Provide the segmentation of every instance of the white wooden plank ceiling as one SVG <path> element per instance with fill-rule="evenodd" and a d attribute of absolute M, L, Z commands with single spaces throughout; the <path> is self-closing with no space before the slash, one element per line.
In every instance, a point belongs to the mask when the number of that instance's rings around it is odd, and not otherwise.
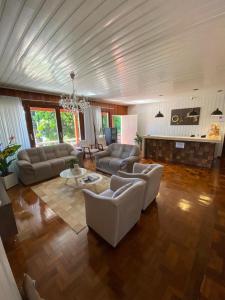
<path fill-rule="evenodd" d="M 155 99 L 161 94 L 170 96 L 179 93 L 191 92 L 193 88 L 205 89 L 214 88 L 224 88 L 225 82 L 225 0 L 219 0 L 119 0 L 0 0 L 0 85 L 23 89 L 45 91 L 57 93 L 71 92 L 70 71 L 74 70 L 77 74 L 78 93 L 83 95 L 112 100 L 120 100 L 129 103 L 142 99 Z"/>

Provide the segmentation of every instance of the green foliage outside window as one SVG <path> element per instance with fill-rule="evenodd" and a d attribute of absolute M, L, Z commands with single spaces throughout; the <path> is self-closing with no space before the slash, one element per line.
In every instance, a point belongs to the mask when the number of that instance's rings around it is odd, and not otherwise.
<path fill-rule="evenodd" d="M 40 111 L 36 110 L 38 111 L 31 111 L 32 122 L 36 140 L 39 143 L 51 141 L 58 141 L 58 133 L 56 119 L 55 112 L 47 111 Z"/>
<path fill-rule="evenodd" d="M 113 119 L 113 127 L 117 128 L 117 133 L 120 134 L 121 132 L 121 116 L 117 115 L 113 115 L 112 117 Z"/>
<path fill-rule="evenodd" d="M 74 118 L 74 114 L 70 112 L 61 112 L 61 117 L 63 133 L 64 140 L 75 139 L 75 133 Z"/>

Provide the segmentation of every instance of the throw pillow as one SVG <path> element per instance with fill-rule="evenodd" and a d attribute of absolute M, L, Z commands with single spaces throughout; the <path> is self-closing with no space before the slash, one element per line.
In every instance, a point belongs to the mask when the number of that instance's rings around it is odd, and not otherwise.
<path fill-rule="evenodd" d="M 25 299 L 30 300 L 43 300 L 40 296 L 35 287 L 35 282 L 28 274 L 24 274 L 23 287 L 23 292 L 25 296 Z"/>
<path fill-rule="evenodd" d="M 128 183 L 116 190 L 113 194 L 112 198 L 116 198 L 117 197 L 130 187 L 132 186 L 132 185 L 131 181 L 130 183 Z"/>

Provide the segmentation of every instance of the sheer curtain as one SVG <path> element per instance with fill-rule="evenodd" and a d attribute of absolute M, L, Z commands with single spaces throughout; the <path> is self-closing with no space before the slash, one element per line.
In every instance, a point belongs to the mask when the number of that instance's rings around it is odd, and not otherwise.
<path fill-rule="evenodd" d="M 96 140 L 96 137 L 100 136 L 102 124 L 101 117 L 101 108 L 99 107 L 92 106 L 85 110 L 84 114 L 84 118 L 85 136 L 85 140 L 90 144 L 95 144 Z"/>
<path fill-rule="evenodd" d="M 19 98 L 4 96 L 0 96 L 0 142 L 4 148 L 8 143 L 10 136 L 15 136 L 15 142 L 21 145 L 21 148 L 29 148 L 30 144 L 27 129 L 24 110 L 21 101 Z"/>

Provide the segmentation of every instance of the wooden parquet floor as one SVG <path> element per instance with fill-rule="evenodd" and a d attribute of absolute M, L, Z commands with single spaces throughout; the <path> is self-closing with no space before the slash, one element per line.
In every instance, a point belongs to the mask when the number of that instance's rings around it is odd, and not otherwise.
<path fill-rule="evenodd" d="M 37 287 L 42 297 L 48 300 L 112 300 L 116 299 L 189 300 L 221 300 L 225 298 L 225 168 L 208 170 L 178 165 L 166 164 L 159 195 L 156 202 L 143 213 L 140 221 L 121 242 L 115 250 L 92 231 L 85 229 L 78 235 L 40 200 L 29 187 L 18 186 L 10 190 L 9 194 L 13 202 L 13 206 L 19 231 L 17 239 L 6 244 L 7 253 L 16 281 L 20 285 L 24 272 L 30 274 L 37 282 Z M 93 169 L 94 165 L 90 162 L 86 162 L 86 166 Z"/>

